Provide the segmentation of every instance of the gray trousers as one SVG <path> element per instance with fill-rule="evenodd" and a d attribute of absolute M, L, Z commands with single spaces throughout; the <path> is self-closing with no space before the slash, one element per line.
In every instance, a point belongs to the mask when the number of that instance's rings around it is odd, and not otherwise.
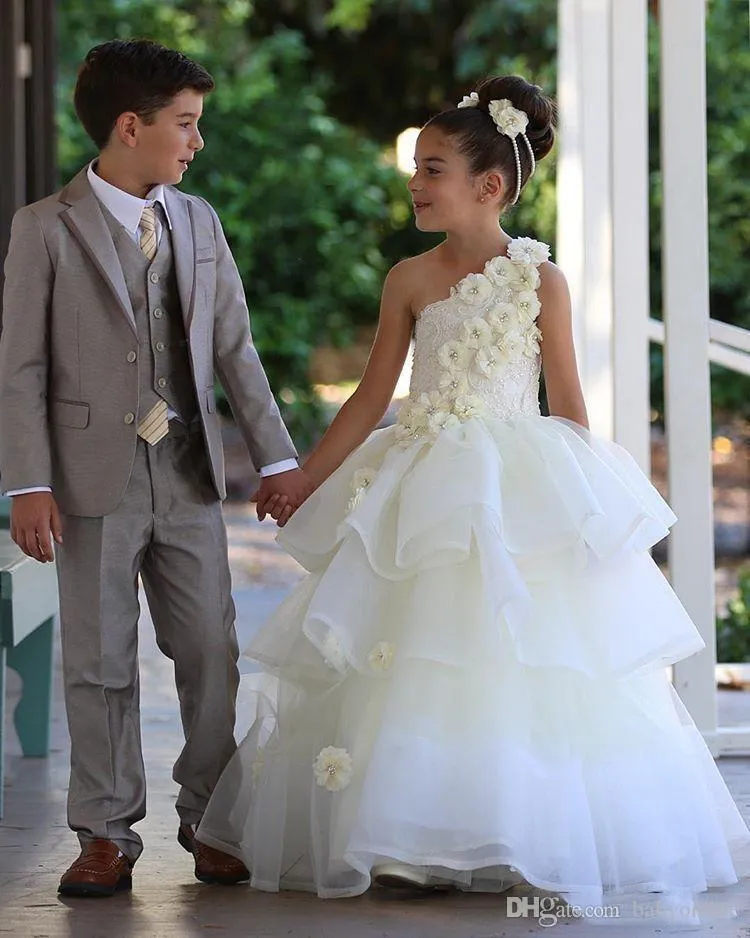
<path fill-rule="evenodd" d="M 181 786 L 176 806 L 182 822 L 197 824 L 220 773 L 235 750 L 234 730 L 238 653 L 225 530 L 219 501 L 211 483 L 202 437 L 172 419 L 169 435 L 153 447 L 138 440 L 133 470 L 124 498 L 115 511 L 101 518 L 63 516 L 63 545 L 57 548 L 65 698 L 71 741 L 71 768 L 67 821 L 82 843 L 95 838 L 111 839 L 134 861 L 140 854 L 143 842 L 131 826 L 146 815 L 146 782 L 141 748 L 137 640 L 139 573 L 143 583 L 160 650 L 173 661 L 186 743 L 174 766 L 173 779 Z"/>

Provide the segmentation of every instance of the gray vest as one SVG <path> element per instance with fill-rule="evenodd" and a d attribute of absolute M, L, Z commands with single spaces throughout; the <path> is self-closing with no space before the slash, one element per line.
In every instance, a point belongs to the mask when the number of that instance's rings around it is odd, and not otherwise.
<path fill-rule="evenodd" d="M 156 256 L 150 262 L 126 229 L 121 226 L 107 210 L 102 209 L 111 231 L 134 313 L 138 337 L 139 408 L 137 418 L 139 423 L 161 397 L 188 424 L 197 413 L 196 396 L 191 372 L 181 307 L 174 269 L 171 236 L 161 212 L 162 231 Z"/>

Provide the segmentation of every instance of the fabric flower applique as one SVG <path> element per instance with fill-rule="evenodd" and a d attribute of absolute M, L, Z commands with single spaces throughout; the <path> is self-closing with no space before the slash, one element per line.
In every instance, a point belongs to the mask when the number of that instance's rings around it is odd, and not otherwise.
<path fill-rule="evenodd" d="M 518 278 L 518 286 L 524 291 L 535 290 L 540 286 L 541 279 L 537 268 L 530 264 L 525 264 L 519 267 Z"/>
<path fill-rule="evenodd" d="M 471 92 L 470 95 L 463 95 L 461 102 L 459 102 L 457 106 L 458 108 L 471 107 L 475 107 L 479 105 L 479 96 L 477 92 Z"/>
<path fill-rule="evenodd" d="M 385 641 L 381 641 L 376 644 L 368 654 L 368 662 L 373 671 L 382 672 L 389 670 L 393 662 L 395 651 L 394 645 Z"/>
<path fill-rule="evenodd" d="M 515 303 L 503 302 L 493 308 L 489 313 L 487 318 L 489 323 L 496 332 L 502 334 L 506 332 L 517 325 L 518 321 L 518 312 Z"/>
<path fill-rule="evenodd" d="M 539 354 L 541 349 L 540 344 L 542 337 L 542 333 L 536 325 L 533 325 L 526 333 L 524 337 L 524 354 L 529 357 L 534 358 Z"/>
<path fill-rule="evenodd" d="M 475 349 L 479 349 L 486 345 L 491 343 L 493 335 L 490 323 L 485 319 L 481 317 L 474 317 L 464 322 L 465 338 L 465 343 L 468 348 Z"/>
<path fill-rule="evenodd" d="M 464 371 L 470 366 L 471 356 L 470 350 L 465 343 L 456 340 L 452 340 L 445 343 L 438 351 L 438 360 L 447 370 L 452 372 L 459 371 Z"/>
<path fill-rule="evenodd" d="M 458 295 L 463 301 L 470 305 L 481 305 L 492 295 L 492 283 L 482 274 L 470 273 L 455 288 Z"/>
<path fill-rule="evenodd" d="M 487 264 L 485 268 L 485 273 L 488 280 L 497 287 L 510 287 L 520 282 L 520 273 L 519 266 L 513 262 L 512 258 L 500 255 L 491 259 Z M 506 293 L 506 298 L 509 300 L 513 293 Z"/>
<path fill-rule="evenodd" d="M 411 401 L 408 401 L 399 409 L 395 431 L 396 437 L 399 442 L 408 444 L 423 436 L 427 428 L 427 420 L 425 410 Z"/>
<path fill-rule="evenodd" d="M 313 767 L 316 783 L 327 790 L 333 792 L 342 790 L 348 786 L 351 780 L 353 768 L 351 757 L 345 748 L 329 746 L 322 749 L 314 761 Z"/>
<path fill-rule="evenodd" d="M 522 323 L 525 326 L 530 325 L 537 317 L 541 309 L 541 304 L 537 295 L 534 291 L 529 290 L 519 294 L 516 301 L 518 313 Z"/>
<path fill-rule="evenodd" d="M 494 348 L 496 353 L 499 357 L 504 365 L 519 358 L 525 348 L 524 341 L 525 343 L 524 335 L 518 332 L 512 331 L 508 331 L 498 336 Z"/>
<path fill-rule="evenodd" d="M 474 395 L 461 395 L 454 400 L 453 405 L 453 412 L 461 422 L 480 416 L 484 413 L 485 409 L 484 404 L 480 398 Z"/>
<path fill-rule="evenodd" d="M 507 250 L 508 255 L 511 260 L 521 264 L 528 264 L 536 266 L 549 260 L 550 254 L 549 246 L 532 238 L 524 237 L 512 239 Z"/>
<path fill-rule="evenodd" d="M 469 384 L 466 375 L 458 372 L 445 371 L 441 376 L 439 382 L 439 390 L 451 398 L 456 398 L 461 395 L 468 393 L 469 389 Z"/>
<path fill-rule="evenodd" d="M 515 137 L 519 134 L 525 132 L 528 125 L 528 117 L 525 112 L 515 108 L 508 99 L 489 101 L 488 110 L 499 131 L 510 137 Z"/>
<path fill-rule="evenodd" d="M 352 491 L 353 493 L 348 505 L 348 512 L 353 511 L 360 503 L 371 486 L 377 474 L 377 470 L 370 467 L 363 467 L 355 471 L 352 481 Z"/>
<path fill-rule="evenodd" d="M 489 345 L 478 350 L 474 364 L 474 369 L 487 378 L 492 379 L 498 376 L 507 361 L 501 353 L 497 345 Z"/>
<path fill-rule="evenodd" d="M 348 667 L 348 662 L 340 641 L 333 632 L 329 630 L 322 644 L 321 653 L 327 665 L 340 673 L 344 673 Z"/>
<path fill-rule="evenodd" d="M 428 427 L 433 434 L 437 434 L 444 430 L 450 429 L 459 425 L 459 421 L 457 417 L 448 410 L 435 413 L 428 421 Z"/>

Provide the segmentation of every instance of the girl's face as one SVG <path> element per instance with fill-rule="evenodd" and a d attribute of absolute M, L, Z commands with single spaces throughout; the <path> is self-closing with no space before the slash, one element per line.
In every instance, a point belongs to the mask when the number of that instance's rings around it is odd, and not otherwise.
<path fill-rule="evenodd" d="M 420 230 L 446 232 L 471 228 L 488 207 L 480 201 L 482 194 L 482 180 L 471 176 L 467 159 L 455 149 L 451 139 L 437 127 L 427 127 L 418 136 L 415 153 L 415 171 L 408 185 L 414 207 L 416 227 Z"/>

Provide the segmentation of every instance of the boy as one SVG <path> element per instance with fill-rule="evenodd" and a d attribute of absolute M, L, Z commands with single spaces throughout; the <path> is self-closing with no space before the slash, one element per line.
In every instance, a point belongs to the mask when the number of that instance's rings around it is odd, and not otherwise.
<path fill-rule="evenodd" d="M 173 189 L 204 144 L 197 125 L 214 80 L 200 65 L 151 41 L 107 41 L 88 52 L 74 91 L 77 115 L 101 153 L 59 193 L 20 210 L 14 218 L 7 261 L 0 354 L 0 472 L 3 490 L 12 497 L 11 534 L 22 550 L 43 563 L 57 557 L 66 706 L 72 742 L 68 819 L 81 844 L 81 855 L 63 876 L 58 890 L 65 895 L 107 895 L 131 886 L 131 870 L 143 847 L 132 825 L 145 816 L 145 780 L 140 741 L 137 656 L 138 574 L 142 577 L 160 649 L 173 660 L 186 744 L 173 769 L 178 784 L 179 843 L 194 855 L 196 877 L 207 882 L 236 883 L 250 875 L 239 861 L 196 842 L 193 833 L 218 777 L 232 753 L 238 658 L 221 501 L 225 496 L 223 457 L 213 389 L 215 373 L 219 375 L 262 481 L 257 508 L 283 524 L 310 491 L 251 341 L 242 285 L 215 212 L 205 201 Z"/>

